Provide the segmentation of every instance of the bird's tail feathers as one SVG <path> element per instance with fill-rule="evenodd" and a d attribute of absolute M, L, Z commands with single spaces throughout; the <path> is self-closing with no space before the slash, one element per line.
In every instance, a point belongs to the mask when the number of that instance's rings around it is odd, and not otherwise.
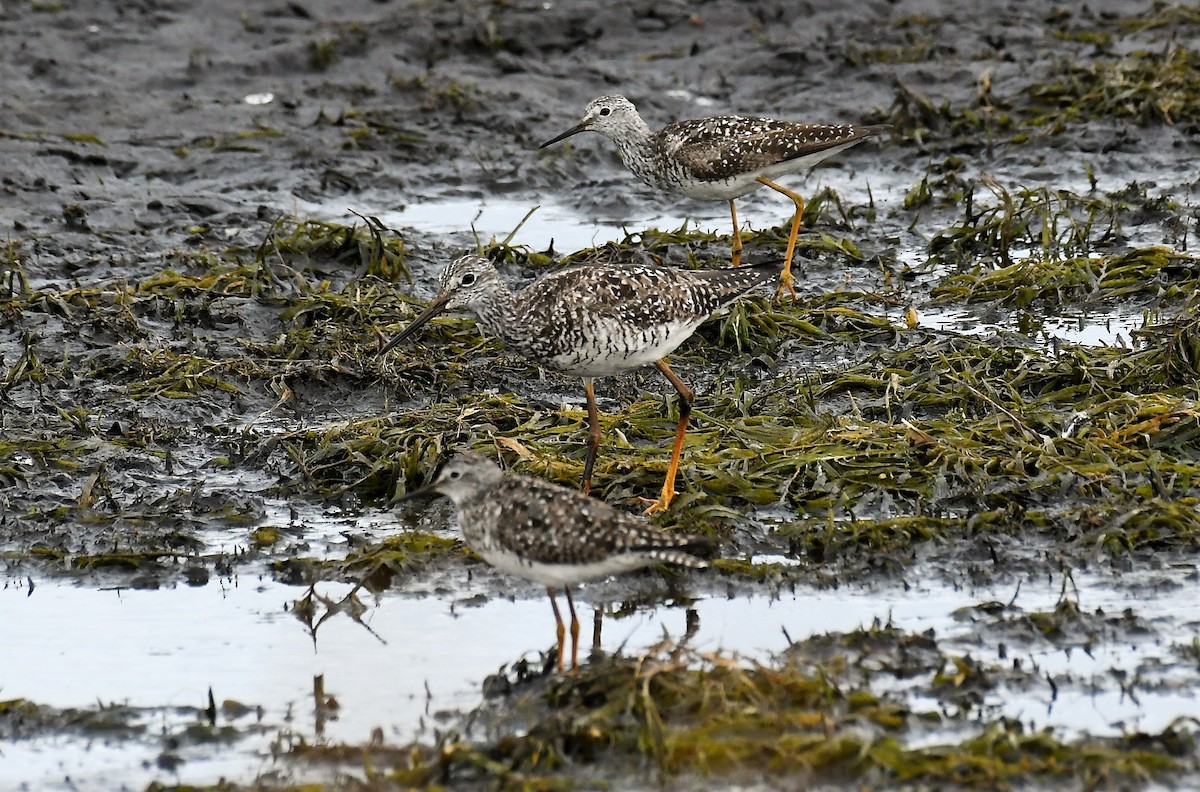
<path fill-rule="evenodd" d="M 716 552 L 719 543 L 711 538 L 702 536 L 679 536 L 677 542 L 668 547 L 660 546 L 646 548 L 647 554 L 658 561 L 693 568 L 705 568 L 709 566 L 706 560 L 698 556 L 711 556 Z"/>
<path fill-rule="evenodd" d="M 746 267 L 762 274 L 765 282 L 774 277 L 778 277 L 782 274 L 786 260 L 782 258 L 778 259 L 750 265 Z"/>
<path fill-rule="evenodd" d="M 734 268 L 717 268 L 692 271 L 692 275 L 705 279 L 724 289 L 734 289 L 738 294 L 757 285 L 767 284 L 781 276 L 784 266 L 784 258 L 760 263 L 744 265 Z"/>
<path fill-rule="evenodd" d="M 701 569 L 708 567 L 707 561 L 692 555 L 685 551 L 674 549 L 657 549 L 648 552 L 647 555 L 651 558 L 657 561 L 684 567 Z"/>

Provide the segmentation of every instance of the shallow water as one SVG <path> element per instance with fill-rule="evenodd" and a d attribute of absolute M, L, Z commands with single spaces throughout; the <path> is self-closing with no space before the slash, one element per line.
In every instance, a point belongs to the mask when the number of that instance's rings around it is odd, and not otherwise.
<path fill-rule="evenodd" d="M 1028 328 L 1022 333 L 1038 342 L 1048 351 L 1052 351 L 1060 343 L 1131 348 L 1135 345 L 1132 332 L 1146 327 L 1146 318 L 1143 312 L 1120 309 L 1107 311 L 1081 312 L 1071 310 L 1055 315 L 1028 317 Z M 998 331 L 1021 332 L 1012 322 L 997 323 L 984 315 L 988 309 L 975 310 L 959 308 L 944 309 L 927 307 L 921 311 L 919 317 L 920 326 L 938 330 L 976 336 L 988 336 Z"/>
<path fill-rule="evenodd" d="M 553 646 L 553 622 L 542 589 L 486 573 L 449 580 L 411 581 L 374 599 L 362 592 L 365 626 L 337 613 L 313 637 L 290 609 L 308 590 L 245 574 L 203 585 L 147 590 L 80 587 L 58 579 L 37 580 L 32 590 L 15 578 L 0 593 L 0 606 L 11 636 L 0 676 L 0 696 L 65 709 L 117 703 L 142 708 L 143 737 L 130 740 L 61 736 L 12 741 L 0 746 L 14 789 L 140 789 L 153 780 L 211 784 L 222 777 L 245 779 L 276 768 L 270 748 L 293 741 L 364 743 L 377 728 L 390 744 L 431 737 L 431 730 L 481 703 L 483 679 L 522 659 L 535 661 Z M 601 648 L 635 654 L 665 639 L 682 640 L 690 607 L 699 618 L 699 631 L 688 640 L 696 650 L 729 652 L 750 660 L 765 659 L 810 636 L 887 624 L 910 634 L 932 630 L 943 653 L 968 655 L 997 669 L 1018 659 L 1059 680 L 1057 693 L 1048 685 L 988 691 L 980 710 L 1070 737 L 1160 730 L 1195 709 L 1188 689 L 1198 683 L 1196 670 L 1180 664 L 1176 648 L 1152 636 L 1143 643 L 1100 639 L 1086 651 L 1030 642 L 1001 649 L 1002 639 L 980 644 L 981 630 L 960 612 L 982 602 L 1013 600 L 1014 584 L 969 589 L 934 580 L 822 590 L 803 587 L 782 594 L 722 597 L 713 576 L 688 578 L 696 599 L 685 604 L 640 608 L 632 615 L 606 619 Z M 630 229 L 695 227 L 728 232 L 725 214 L 643 216 L 627 223 L 592 219 L 562 205 L 543 203 L 513 239 L 534 249 L 578 249 L 625 238 Z M 470 218 L 480 239 L 507 237 L 531 208 L 521 200 L 452 198 L 374 214 L 386 225 L 448 235 L 467 244 L 464 218 Z M 284 526 L 308 546 L 304 553 L 336 558 L 345 552 L 344 531 L 376 540 L 400 527 L 389 512 L 343 513 L 265 498 L 265 525 Z M 1158 635 L 1190 636 L 1200 621 L 1200 582 L 1135 600 L 1109 576 L 1076 576 L 1080 609 L 1119 612 L 1132 604 Z M 1059 342 L 1129 346 L 1144 314 L 1118 312 L 1037 318 L 1026 335 L 1048 347 Z M 218 706 L 227 699 L 252 708 L 237 718 L 217 717 L 245 732 L 224 750 L 189 743 L 165 752 L 163 739 L 201 721 L 210 687 Z M 1017 330 L 969 309 L 922 309 L 920 324 L 943 331 L 978 335 Z M 1014 605 L 1025 612 L 1052 611 L 1061 593 L 1061 580 L 1024 580 Z M 267 490 L 269 474 L 208 472 L 205 489 Z M 890 677 L 873 680 L 876 692 L 905 697 L 915 711 L 937 710 L 941 703 Z M 584 638 L 590 633 L 591 603 L 625 590 L 608 582 L 580 590 Z M 751 196 L 743 222 L 786 220 L 778 202 Z M 210 532 L 207 552 L 246 550 L 245 533 Z M 913 746 L 958 740 L 962 734 L 933 728 L 907 738 Z M 332 205 L 303 207 L 309 216 L 346 221 L 350 213 Z M 317 593 L 336 602 L 352 591 L 346 583 L 318 583 Z M 253 421 L 257 430 L 295 428 L 284 418 L 264 415 Z M 314 681 L 339 704 L 332 712 L 315 707 Z M 1112 680 L 1120 674 L 1140 682 L 1134 696 Z M 175 770 L 158 766 L 163 754 L 184 760 Z M 902 260 L 919 261 L 923 252 L 915 248 L 899 251 Z"/>
<path fill-rule="evenodd" d="M 392 228 L 412 227 L 423 233 L 448 235 L 469 246 L 475 237 L 483 244 L 492 239 L 503 240 L 516 230 L 512 242 L 537 250 L 578 250 L 625 239 L 645 229 L 678 229 L 684 227 L 728 235 L 730 221 L 720 202 L 687 202 L 688 213 L 673 212 L 637 215 L 622 219 L 597 217 L 552 201 L 532 203 L 513 198 L 454 196 L 415 203 L 396 210 L 358 209 Z M 1131 332 L 1144 326 L 1146 319 L 1141 310 L 1117 309 L 1088 312 L 1070 310 L 1057 314 L 1027 316 L 1025 334 L 1049 347 L 1060 342 L 1091 345 L 1132 346 Z M 1005 312 L 1003 317 L 985 315 L 993 310 L 984 304 L 977 309 L 922 307 L 919 312 L 921 326 L 970 335 L 985 335 L 999 330 L 1022 331 L 1015 324 L 1021 312 Z M 788 211 L 769 190 L 761 190 L 738 200 L 741 227 L 767 227 L 788 222 Z M 861 203 L 871 199 L 881 204 L 902 201 L 905 187 L 896 181 L 873 185 L 870 190 L 853 179 L 841 179 L 839 185 L 848 189 L 844 200 Z M 350 224 L 357 219 L 342 202 L 319 204 L 303 203 L 300 207 L 306 216 Z M 897 259 L 916 269 L 923 267 L 927 254 L 915 238 L 896 248 Z M 868 283 L 855 285 L 869 292 L 879 285 Z M 903 322 L 900 309 L 893 321 Z M 819 188 L 819 180 L 812 179 L 814 189 Z M 474 231 L 462 230 L 469 225 Z"/>
<path fill-rule="evenodd" d="M 81 341 L 124 349 L 207 337 L 257 343 L 279 331 L 275 303 L 247 301 L 246 323 L 215 332 L 203 322 L 157 317 L 114 329 L 60 293 L 72 285 L 131 284 L 230 245 L 251 250 L 268 235 L 279 209 L 298 217 L 361 223 L 351 209 L 402 229 L 418 279 L 410 292 L 427 297 L 448 254 L 507 236 L 538 205 L 511 243 L 561 253 L 614 241 L 650 227 L 730 232 L 726 206 L 653 194 L 620 168 L 610 143 L 594 135 L 572 139 L 583 157 L 531 148 L 572 121 L 598 82 L 637 97 L 652 124 L 708 112 L 767 112 L 827 121 L 865 120 L 869 113 L 952 128 L 959 108 L 984 106 L 994 76 L 998 108 L 1021 110 L 1030 86 L 1051 84 L 1066 64 L 1111 61 L 1087 32 L 1111 30 L 1118 50 L 1166 51 L 1190 35 L 1184 22 L 1139 33 L 1114 22 L 1138 5 L 1106 0 L 1082 12 L 1046 4 L 996 6 L 965 17 L 930 3 L 899 1 L 871 11 L 818 3 L 798 17 L 767 22 L 753 5 L 727 2 L 631 9 L 597 4 L 424 4 L 400 10 L 369 2 L 348 3 L 340 26 L 303 11 L 262 13 L 234 4 L 156 6 L 153 13 L 114 13 L 107 5 L 13 4 L 2 13 L 15 61 L 5 74 L 11 112 L 0 142 L 12 164 L 0 210 L 9 239 L 8 266 L 19 262 L 50 301 L 0 334 L 0 360 L 11 367 L 28 347 L 50 362 Z M 239 563 L 237 577 L 217 577 L 229 566 L 204 558 L 207 585 L 150 590 L 102 588 L 104 580 L 153 581 L 158 572 L 88 571 L 28 556 L 35 538 L 16 534 L 9 577 L 0 577 L 0 619 L 7 628 L 0 658 L 0 699 L 94 710 L 98 703 L 135 703 L 145 733 L 132 739 L 51 727 L 46 737 L 0 741 L 0 789 L 142 790 L 150 782 L 249 781 L 261 772 L 290 771 L 271 752 L 298 739 L 366 742 L 376 726 L 393 745 L 459 723 L 445 711 L 474 708 L 486 676 L 551 647 L 552 623 L 543 591 L 473 565 L 401 575 L 378 600 L 363 594 L 365 627 L 339 612 L 312 637 L 290 608 L 307 590 L 279 582 L 258 560 Z M 1047 638 L 1000 623 L 1055 608 L 1063 581 L 1040 578 L 986 586 L 954 585 L 968 565 L 940 555 L 935 572 L 919 561 L 904 564 L 906 579 L 820 590 L 801 585 L 783 592 L 708 572 L 670 579 L 649 574 L 583 588 L 581 601 L 655 600 L 604 626 L 603 647 L 630 653 L 685 632 L 688 606 L 699 616 L 692 646 L 763 659 L 808 636 L 885 622 L 907 632 L 933 630 L 945 654 L 971 654 L 1001 686 L 983 692 L 984 719 L 1005 715 L 1070 736 L 1159 729 L 1195 707 L 1198 576 L 1190 564 L 1165 572 L 1075 573 L 1081 612 L 1135 610 L 1140 628 L 1103 627 L 1084 652 L 1085 635 Z M 811 174 L 784 182 L 809 197 L 830 185 L 848 205 L 878 204 L 877 217 L 844 234 L 869 253 L 890 248 L 916 277 L 893 287 L 915 302 L 923 326 L 947 333 L 1022 333 L 1041 349 L 1067 343 L 1127 345 L 1145 320 L 1139 310 L 1021 318 L 974 305 L 944 311 L 928 307 L 930 238 L 953 223 L 954 176 L 974 183 L 976 203 L 995 203 L 989 179 L 1008 189 L 1123 190 L 1135 181 L 1191 209 L 1197 196 L 1186 126 L 1113 117 L 1011 141 L 1011 129 L 986 130 L 986 142 L 937 128 L 862 145 Z M 117 498 L 133 499 L 195 484 L 236 493 L 268 491 L 278 470 L 230 473 L 208 462 L 227 451 L 206 423 L 285 432 L 375 410 L 394 394 L 343 403 L 340 390 L 320 389 L 287 405 L 272 392 L 254 418 L 239 406 L 195 414 L 147 399 L 120 420 L 155 429 L 155 408 L 205 434 L 198 459 L 166 440 L 177 467 L 138 455 Z M 264 498 L 261 524 L 286 528 L 268 557 L 340 558 L 352 538 L 374 541 L 400 528 L 392 514 L 319 505 L 298 494 L 293 503 Z M 109 422 L 111 395 L 137 374 L 122 367 L 97 394 L 83 380 L 46 391 L 32 381 L 4 395 L 29 432 L 77 430 L 39 417 L 76 404 Z M 894 295 L 880 268 L 822 255 L 806 288 Z M 202 720 L 210 686 L 217 702 L 239 700 L 250 712 L 216 717 L 242 735 L 223 744 L 175 738 Z M 1152 206 L 1132 201 L 1118 245 L 1180 244 Z M 787 224 L 793 207 L 769 189 L 737 201 L 743 225 L 759 229 Z M 225 528 L 201 508 L 193 515 L 207 553 L 252 550 L 251 525 Z M 882 673 L 871 683 L 920 712 L 953 705 L 931 693 L 930 673 L 902 682 Z M 96 466 L 51 478 L 36 458 L 21 452 L 9 461 L 37 487 L 44 475 L 68 504 Z M 838 365 L 857 350 L 790 352 L 780 369 Z M 911 745 L 961 742 L 964 720 L 952 730 L 918 725 L 901 735 Z M 941 193 L 919 210 L 899 208 L 924 173 Z M 897 300 L 864 308 L 903 327 L 905 306 Z M 1103 551 L 1065 542 L 1071 562 L 1102 564 Z M 1018 687 L 998 672 L 1015 661 L 1039 668 Z M 900 58 L 856 63 L 850 55 L 879 47 Z M 336 601 L 351 589 L 342 583 L 319 583 L 316 591 Z M 317 711 L 314 677 L 340 706 Z M 106 542 L 105 528 L 89 525 L 77 535 Z M 937 42 L 926 56 L 918 48 L 926 26 Z M 984 601 L 1010 602 L 1015 610 L 973 609 Z M 32 66 L 21 59 L 29 41 L 40 56 Z M 578 385 L 556 388 L 578 405 Z M 181 296 L 207 305 L 217 294 Z"/>
<path fill-rule="evenodd" d="M 163 745 L 155 736 L 201 720 L 197 711 L 206 705 L 209 687 L 219 705 L 229 699 L 253 709 L 233 722 L 244 729 L 259 722 L 263 730 L 220 752 L 185 747 L 177 777 L 190 784 L 249 777 L 269 766 L 272 738 L 365 742 L 376 727 L 393 744 L 428 735 L 442 711 L 471 709 L 482 701 L 481 680 L 522 658 L 533 661 L 554 642 L 551 612 L 539 587 L 517 583 L 512 598 L 494 596 L 496 580 L 486 575 L 449 581 L 454 590 L 436 597 L 387 592 L 375 601 L 363 593 L 365 628 L 340 613 L 319 628 L 315 641 L 290 608 L 308 590 L 242 574 L 200 587 L 98 590 L 57 580 L 11 581 L 0 593 L 8 638 L 0 696 L 63 708 L 119 703 L 146 708 L 147 736 L 128 744 L 59 736 L 4 743 L 3 752 L 19 774 L 8 779 L 29 789 L 62 788 L 65 775 L 76 789 L 113 789 L 118 780 L 138 789 L 150 780 L 177 776 L 154 765 Z M 1000 657 L 1001 638 L 983 643 L 963 608 L 991 601 L 1010 602 L 1023 612 L 1052 611 L 1061 593 L 1062 581 L 1040 579 L 971 589 L 938 582 L 819 590 L 803 587 L 778 596 L 724 597 L 701 593 L 712 574 L 684 582 L 699 598 L 687 605 L 699 616 L 699 630 L 689 639 L 692 648 L 762 660 L 809 636 L 888 624 L 909 634 L 932 630 L 942 651 L 1004 666 L 1017 658 L 1060 680 L 1056 698 L 1047 685 L 1031 690 L 994 689 L 986 696 L 983 708 L 1065 736 L 1160 730 L 1196 708 L 1186 686 L 1198 683 L 1196 668 L 1181 668 L 1173 646 L 1149 633 L 1143 642 L 1099 639 L 1086 651 L 1008 640 L 1007 656 Z M 1129 606 L 1160 635 L 1189 635 L 1200 621 L 1200 583 L 1196 579 L 1155 596 L 1131 595 L 1107 576 L 1075 575 L 1080 610 L 1117 614 Z M 604 624 L 602 648 L 631 654 L 686 631 L 684 606 L 657 606 Z M 580 590 L 579 603 L 585 643 L 590 632 L 592 599 L 612 590 L 605 584 Z M 340 706 L 319 719 L 312 692 L 317 675 Z M 351 590 L 347 584 L 319 583 L 317 593 L 337 601 Z M 1116 673 L 1139 679 L 1135 697 L 1113 688 Z M 904 693 L 891 677 L 875 680 L 879 692 Z M 936 709 L 936 701 L 910 701 L 915 710 Z M 939 742 L 937 731 L 918 737 L 920 743 Z"/>
<path fill-rule="evenodd" d="M 222 777 L 244 779 L 277 768 L 270 751 L 274 742 L 367 742 L 376 728 L 390 744 L 429 737 L 433 728 L 481 703 L 483 679 L 522 659 L 535 661 L 553 646 L 553 620 L 541 588 L 476 571 L 469 577 L 409 581 L 375 599 L 362 592 L 365 626 L 337 613 L 313 637 L 290 609 L 308 590 L 245 573 L 201 586 L 147 590 L 82 588 L 59 579 L 11 580 L 0 596 L 11 641 L 0 676 L 0 697 L 67 709 L 119 702 L 143 709 L 144 737 L 127 741 L 61 736 L 6 742 L 0 747 L 17 789 L 139 789 L 152 780 L 209 783 Z M 1192 636 L 1200 619 L 1200 581 L 1135 597 L 1112 576 L 1076 574 L 1080 610 L 1118 613 L 1129 606 L 1155 629 L 1144 642 L 1101 638 L 1085 651 L 1048 642 L 980 639 L 981 628 L 962 612 L 983 602 L 1013 600 L 1016 584 L 964 588 L 936 579 L 822 590 L 801 586 L 783 593 L 722 598 L 720 581 L 711 574 L 684 580 L 696 599 L 685 604 L 639 608 L 633 615 L 606 619 L 601 648 L 630 654 L 685 634 L 686 608 L 694 609 L 700 624 L 689 644 L 700 651 L 724 651 L 751 660 L 766 659 L 805 637 L 888 624 L 909 634 L 932 630 L 944 654 L 967 654 L 986 665 L 1000 668 L 1018 659 L 1059 683 L 988 691 L 980 709 L 1069 737 L 1160 730 L 1195 709 L 1188 691 L 1198 683 L 1196 669 L 1179 662 L 1178 649 L 1158 636 Z M 388 226 L 411 226 L 466 242 L 463 218 L 472 217 L 479 238 L 506 238 L 531 207 L 519 200 L 451 198 L 375 215 Z M 304 553 L 336 558 L 345 552 L 344 531 L 376 539 L 400 528 L 389 512 L 342 513 L 265 498 L 265 525 L 288 526 L 309 546 Z M 684 216 L 642 217 L 628 224 L 598 221 L 549 202 L 526 221 L 513 241 L 537 249 L 576 249 L 626 237 L 628 228 L 679 228 Z M 1119 312 L 1039 318 L 1027 335 L 1048 346 L 1058 342 L 1128 345 L 1144 315 Z M 190 744 L 172 752 L 185 761 L 175 770 L 158 767 L 165 737 L 201 720 L 210 687 L 218 704 L 229 699 L 253 709 L 230 722 L 247 733 L 223 750 Z M 983 334 L 1019 329 L 990 322 L 981 310 L 921 310 L 921 325 L 948 332 Z M 1013 604 L 1023 612 L 1052 611 L 1061 594 L 1061 580 L 1024 580 Z M 941 705 L 910 686 L 882 676 L 872 682 L 878 692 L 904 697 L 915 711 L 935 710 Z M 270 475 L 207 473 L 207 489 L 266 490 Z M 591 606 L 626 590 L 623 583 L 582 587 L 579 598 L 585 638 L 590 632 Z M 760 198 L 749 202 L 743 220 L 778 222 L 787 212 Z M 245 533 L 210 533 L 208 552 L 247 549 Z M 907 738 L 914 745 L 954 741 L 962 734 L 933 728 Z M 319 677 L 338 708 L 319 711 L 314 702 L 314 680 Z M 715 212 L 686 222 L 725 233 L 728 218 Z M 336 602 L 352 590 L 346 583 L 318 583 L 317 593 Z M 311 216 L 345 220 L 353 216 L 332 205 L 303 207 Z M 256 428 L 294 428 L 276 415 L 254 420 Z M 1113 682 L 1119 675 L 1140 680 L 1134 696 Z M 921 259 L 916 248 L 900 251 L 902 260 Z"/>
<path fill-rule="evenodd" d="M 511 243 L 543 252 L 551 247 L 560 252 L 590 248 L 625 239 L 630 230 L 649 228 L 672 229 L 681 227 L 685 220 L 700 228 L 720 228 L 721 219 L 728 225 L 728 214 L 706 214 L 695 216 L 669 215 L 647 216 L 628 221 L 590 217 L 552 200 L 529 201 L 500 197 L 482 198 L 450 196 L 407 205 L 396 210 L 360 205 L 349 207 L 343 202 L 316 204 L 303 203 L 291 208 L 302 216 L 349 224 L 357 219 L 350 209 L 378 218 L 386 227 L 399 229 L 413 228 L 425 233 L 447 235 L 465 245 L 473 245 L 473 235 L 484 245 L 493 239 L 502 240 L 520 226 Z"/>
<path fill-rule="evenodd" d="M 620 241 L 645 229 L 673 230 L 683 228 L 726 235 L 731 233 L 731 219 L 725 201 L 695 201 L 654 193 L 654 204 L 631 201 L 618 217 L 607 211 L 590 211 L 572 207 L 551 198 L 461 195 L 453 193 L 392 208 L 371 203 L 370 197 L 357 197 L 352 204 L 343 199 L 319 203 L 296 200 L 280 208 L 302 217 L 342 223 L 362 222 L 352 211 L 377 218 L 388 228 L 412 228 L 424 234 L 446 235 L 465 244 L 505 239 L 516 229 L 510 244 L 522 245 L 536 251 L 554 250 L 563 253 Z M 787 198 L 765 188 L 737 200 L 739 224 L 743 230 L 777 227 L 791 222 L 793 205 Z M 831 181 L 846 202 L 901 200 L 907 186 L 890 180 L 885 184 L 867 184 L 864 177 L 839 175 Z M 815 176 L 803 182 L 805 194 L 815 194 L 826 182 Z M 632 176 L 628 176 L 630 189 L 642 189 Z"/>

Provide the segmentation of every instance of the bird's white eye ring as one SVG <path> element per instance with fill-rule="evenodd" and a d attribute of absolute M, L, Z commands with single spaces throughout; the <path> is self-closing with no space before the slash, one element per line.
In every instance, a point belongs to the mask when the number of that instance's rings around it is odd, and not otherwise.
<path fill-rule="evenodd" d="M 611 108 L 605 107 L 599 110 L 599 115 L 606 116 L 611 114 Z"/>
<path fill-rule="evenodd" d="M 467 273 L 462 276 L 460 281 L 461 285 L 465 286 L 469 286 L 473 284 L 476 280 L 476 275 L 473 273 Z"/>

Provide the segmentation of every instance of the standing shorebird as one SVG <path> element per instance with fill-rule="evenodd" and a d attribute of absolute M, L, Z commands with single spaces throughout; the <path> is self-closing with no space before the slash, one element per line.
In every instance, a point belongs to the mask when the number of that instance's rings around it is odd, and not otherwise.
<path fill-rule="evenodd" d="M 804 197 L 772 181 L 781 175 L 808 170 L 825 159 L 887 129 L 891 125 L 813 125 L 756 117 L 720 116 L 674 122 L 653 133 L 630 101 L 621 95 L 605 95 L 591 101 L 579 123 L 539 147 L 543 148 L 584 131 L 595 131 L 615 142 L 624 165 L 648 186 L 694 198 L 728 200 L 733 225 L 732 266 L 740 265 L 742 245 L 734 200 L 764 185 L 789 197 L 796 205 L 780 284 L 795 296 L 790 268 L 804 208 Z"/>
<path fill-rule="evenodd" d="M 618 374 L 653 363 L 675 387 L 679 395 L 679 419 L 671 459 L 659 499 L 649 506 L 648 513 L 667 509 L 675 493 L 674 486 L 694 395 L 663 359 L 685 341 L 703 322 L 756 286 L 778 278 L 779 264 L 771 263 L 730 269 L 686 270 L 646 265 L 578 265 L 551 272 L 516 293 L 507 285 L 491 262 L 477 255 L 466 255 L 449 264 L 440 275 L 440 291 L 421 315 L 383 347 L 379 354 L 386 354 L 442 310 L 467 309 L 489 333 L 533 361 L 583 379 L 587 398 L 589 430 L 582 488 L 587 495 L 601 437 L 593 378 Z"/>
<path fill-rule="evenodd" d="M 685 551 L 707 545 L 707 539 L 670 534 L 586 495 L 534 477 L 505 473 L 489 459 L 466 453 L 449 460 L 432 483 L 403 497 L 407 500 L 434 490 L 454 502 L 465 542 L 488 563 L 502 571 L 546 586 L 556 621 L 557 647 L 557 669 L 563 671 L 565 627 L 555 597 L 555 588 L 563 588 L 569 606 L 573 669 L 578 665 L 579 624 L 569 586 L 660 563 L 703 569 L 708 564 Z"/>

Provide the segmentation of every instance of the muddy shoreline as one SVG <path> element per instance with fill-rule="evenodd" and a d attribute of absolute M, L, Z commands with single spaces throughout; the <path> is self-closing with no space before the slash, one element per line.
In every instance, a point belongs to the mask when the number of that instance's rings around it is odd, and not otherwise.
<path fill-rule="evenodd" d="M 0 667 L 0 751 L 23 769 L 16 788 L 159 789 L 227 780 L 241 788 L 382 789 L 409 786 L 684 788 L 810 783 L 834 789 L 987 787 L 1186 788 L 1197 776 L 1194 716 L 1181 701 L 1197 689 L 1196 614 L 1166 607 L 1195 591 L 1200 496 L 1195 141 L 1200 125 L 1200 16 L 1184 5 L 1003 3 L 970 12 L 931 0 L 871 1 L 848 10 L 780 2 L 367 2 L 243 6 L 150 1 L 130 5 L 8 4 L 0 8 L 0 230 L 0 554 L 6 566 L 1 610 L 16 628 L 19 661 Z M 699 395 L 676 507 L 658 523 L 720 538 L 721 556 L 708 575 L 649 572 L 587 587 L 582 598 L 607 613 L 606 643 L 577 678 L 544 677 L 543 593 L 490 571 L 460 545 L 445 506 L 385 510 L 391 495 L 422 483 L 451 449 L 470 447 L 566 485 L 579 479 L 585 421 L 578 386 L 479 338 L 471 321 L 448 318 L 387 360 L 373 351 L 418 312 L 447 260 L 478 245 L 513 279 L 527 279 L 572 257 L 713 264 L 728 257 L 727 208 L 655 193 L 629 176 L 606 141 L 590 135 L 538 152 L 599 93 L 626 93 L 651 123 L 725 112 L 896 126 L 889 139 L 852 148 L 792 185 L 810 198 L 798 261 L 804 273 L 795 305 L 760 299 L 703 329 L 672 361 Z M 651 370 L 601 382 L 598 391 L 613 434 L 597 465 L 598 496 L 628 508 L 657 487 L 675 412 L 668 390 Z M 182 673 L 166 691 L 97 672 L 95 687 L 51 684 L 57 657 L 135 667 L 150 636 L 175 635 L 164 658 L 227 642 L 228 677 Z M 750 263 L 780 255 L 791 206 L 758 192 L 739 203 Z M 753 736 L 761 730 L 804 736 L 778 762 Z M 718 684 L 732 708 L 688 709 L 691 694 Z M 755 688 L 795 696 L 782 710 L 744 692 Z M 253 675 L 288 658 L 279 690 Z M 384 679 L 428 674 L 427 694 Z M 823 608 L 843 615 L 827 624 L 804 618 Z M 90 645 L 70 640 L 84 626 L 98 626 Z M 380 775 L 363 774 L 368 749 Z"/>

